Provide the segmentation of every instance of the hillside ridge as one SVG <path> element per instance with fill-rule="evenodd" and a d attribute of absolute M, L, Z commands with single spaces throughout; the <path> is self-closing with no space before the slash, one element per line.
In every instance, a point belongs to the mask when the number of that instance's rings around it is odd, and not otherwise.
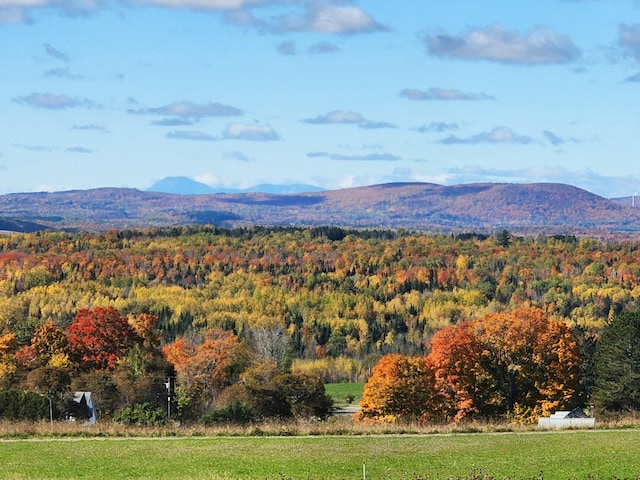
<path fill-rule="evenodd" d="M 388 183 L 378 185 L 312 192 L 277 194 L 251 192 L 184 195 L 111 187 L 48 193 L 13 193 L 0 196 L 0 220 L 19 229 L 20 224 L 27 225 L 31 231 L 38 228 L 97 231 L 111 229 L 162 227 L 193 224 L 212 224 L 228 228 L 249 227 L 254 225 L 303 227 L 325 225 L 355 228 L 395 229 L 399 228 L 430 232 L 455 232 L 466 231 L 491 232 L 503 228 L 523 233 L 587 233 L 640 234 L 640 210 L 622 202 L 609 200 L 574 186 L 552 183 L 511 184 L 507 183 L 478 183 L 447 186 L 430 183 Z"/>

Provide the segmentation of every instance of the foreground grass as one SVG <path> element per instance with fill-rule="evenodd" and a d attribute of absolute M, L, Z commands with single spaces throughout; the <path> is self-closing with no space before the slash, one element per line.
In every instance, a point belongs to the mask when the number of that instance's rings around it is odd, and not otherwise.
<path fill-rule="evenodd" d="M 451 478 L 568 479 L 607 479 L 640 478 L 640 430 L 593 430 L 576 432 L 531 432 L 419 435 L 316 436 L 295 437 L 279 436 L 210 437 L 80 438 L 37 438 L 5 440 L 0 442 L 0 478 L 16 480 L 31 479 L 249 479 L 361 479 L 366 464 L 366 479 L 447 479 Z"/>

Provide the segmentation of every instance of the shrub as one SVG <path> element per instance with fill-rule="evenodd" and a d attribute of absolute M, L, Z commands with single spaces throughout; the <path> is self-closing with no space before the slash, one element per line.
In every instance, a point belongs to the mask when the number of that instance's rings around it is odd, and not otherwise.
<path fill-rule="evenodd" d="M 167 424 L 167 419 L 165 411 L 160 408 L 155 408 L 149 403 L 143 403 L 141 404 L 135 404 L 131 407 L 124 408 L 116 413 L 113 418 L 114 422 L 123 424 L 132 425 L 155 426 L 161 426 Z"/>
<path fill-rule="evenodd" d="M 221 424 L 237 424 L 242 425 L 251 423 L 257 419 L 252 408 L 249 406 L 238 401 L 234 401 L 226 406 L 212 410 L 201 418 L 201 422 L 205 425 Z"/>
<path fill-rule="evenodd" d="M 0 392 L 0 419 L 13 420 L 28 420 L 32 421 L 45 419 L 49 419 L 49 400 L 43 395 L 33 392 L 25 392 L 13 389 Z"/>

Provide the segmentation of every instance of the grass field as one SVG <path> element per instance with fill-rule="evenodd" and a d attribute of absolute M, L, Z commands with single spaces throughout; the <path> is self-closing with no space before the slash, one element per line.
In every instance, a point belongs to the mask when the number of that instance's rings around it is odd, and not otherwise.
<path fill-rule="evenodd" d="M 0 441 L 0 478 L 5 479 L 254 479 L 362 479 L 364 463 L 367 479 L 506 479 L 619 479 L 640 478 L 640 430 L 593 430 L 577 432 L 548 432 L 436 435 L 331 436 L 294 437 L 272 436 L 255 437 L 157 438 L 37 438 Z"/>
<path fill-rule="evenodd" d="M 334 401 L 335 406 L 357 405 L 362 398 L 364 383 L 330 383 L 325 385 L 325 391 Z M 349 395 L 353 399 L 351 403 L 347 402 Z"/>

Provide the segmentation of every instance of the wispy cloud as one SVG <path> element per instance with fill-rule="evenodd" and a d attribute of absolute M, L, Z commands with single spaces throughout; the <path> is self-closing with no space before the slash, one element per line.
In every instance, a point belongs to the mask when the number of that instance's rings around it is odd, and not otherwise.
<path fill-rule="evenodd" d="M 400 92 L 400 96 L 415 101 L 429 101 L 433 100 L 448 101 L 470 101 L 495 100 L 495 97 L 482 93 L 465 93 L 455 89 L 447 89 L 436 87 L 431 87 L 425 91 L 416 89 L 404 89 Z"/>
<path fill-rule="evenodd" d="M 339 52 L 340 48 L 333 44 L 329 42 L 320 42 L 310 46 L 307 51 L 311 54 L 326 54 Z"/>
<path fill-rule="evenodd" d="M 53 152 L 54 148 L 46 146 L 40 145 L 33 145 L 18 143 L 12 143 L 11 145 L 16 148 L 17 148 L 34 152 L 41 152 L 46 153 Z"/>
<path fill-rule="evenodd" d="M 88 131 L 96 131 L 102 133 L 109 133 L 107 129 L 105 127 L 93 124 L 84 124 L 82 125 L 73 125 L 72 128 L 73 130 Z"/>
<path fill-rule="evenodd" d="M 337 125 L 341 124 L 350 125 L 357 125 L 359 128 L 368 130 L 383 129 L 393 129 L 398 127 L 395 124 L 384 121 L 376 121 L 368 120 L 362 115 L 356 112 L 340 110 L 335 110 L 324 114 L 319 115 L 313 118 L 307 118 L 300 121 L 304 123 L 318 125 Z"/>
<path fill-rule="evenodd" d="M 286 56 L 291 56 L 296 55 L 297 51 L 296 43 L 293 41 L 283 41 L 275 47 L 279 54 Z"/>
<path fill-rule="evenodd" d="M 358 124 L 358 127 L 364 129 L 392 129 L 397 128 L 397 126 L 393 124 L 388 122 L 365 121 Z"/>
<path fill-rule="evenodd" d="M 547 64 L 561 64 L 573 62 L 581 55 L 580 50 L 568 36 L 558 34 L 546 27 L 537 27 L 524 34 L 506 30 L 501 25 L 498 24 L 482 28 L 470 28 L 458 34 L 443 32 L 426 35 L 424 39 L 428 53 L 434 56 L 470 60 L 483 60 L 508 64 L 540 65 Z"/>
<path fill-rule="evenodd" d="M 78 17 L 91 15 L 102 8 L 108 3 L 107 0 L 2 0 L 0 3 L 0 24 L 22 24 L 29 23 L 33 21 L 31 13 L 39 9 L 52 9 L 63 15 L 73 17 Z M 59 60 L 63 60 L 63 54 L 51 46 L 51 50 L 46 53 L 53 56 L 57 53 L 61 54 Z"/>
<path fill-rule="evenodd" d="M 314 118 L 303 119 L 302 122 L 312 124 L 358 124 L 366 121 L 364 117 L 361 114 L 349 111 L 335 110 L 326 114 L 320 115 Z"/>
<path fill-rule="evenodd" d="M 636 73 L 638 74 L 635 74 L 625 78 L 623 81 L 623 82 L 628 83 L 635 83 L 640 82 L 640 73 Z"/>
<path fill-rule="evenodd" d="M 191 119 L 198 119 L 206 117 L 213 117 L 236 116 L 245 114 L 241 109 L 219 103 L 213 103 L 197 104 L 190 101 L 183 100 L 159 107 L 136 109 L 130 109 L 127 113 L 139 115 L 160 115 Z"/>
<path fill-rule="evenodd" d="M 638 61 L 640 61 L 640 23 L 630 24 L 632 25 L 622 24 L 619 28 L 619 43 L 625 52 L 633 57 Z"/>
<path fill-rule="evenodd" d="M 275 130 L 270 125 L 248 124 L 229 124 L 223 132 L 223 137 L 227 139 L 245 140 L 252 141 L 272 141 L 279 140 L 279 136 Z"/>
<path fill-rule="evenodd" d="M 253 7 L 260 5 L 277 4 L 278 0 L 138 0 L 138 3 L 177 9 L 215 10 L 235 10 Z"/>
<path fill-rule="evenodd" d="M 567 139 L 563 138 L 548 130 L 543 130 L 542 133 L 547 142 L 553 146 L 559 146 L 568 143 L 583 143 L 579 139 L 572 137 Z"/>
<path fill-rule="evenodd" d="M 152 122 L 153 125 L 162 126 L 176 127 L 181 126 L 188 126 L 192 125 L 196 122 L 188 118 L 164 118 L 166 119 L 157 120 Z"/>
<path fill-rule="evenodd" d="M 62 68 L 58 68 L 46 70 L 43 74 L 43 77 L 48 78 L 52 78 L 71 79 L 75 80 L 82 79 L 82 76 L 73 74 L 69 71 L 71 70 L 67 67 Z"/>
<path fill-rule="evenodd" d="M 69 62 L 69 58 L 68 55 L 62 52 L 51 45 L 51 44 L 47 43 L 43 46 L 45 46 L 45 52 L 48 56 L 60 61 L 67 63 Z"/>
<path fill-rule="evenodd" d="M 72 97 L 67 95 L 59 95 L 48 93 L 32 93 L 29 95 L 20 97 L 16 97 L 11 100 L 14 102 L 23 105 L 52 110 L 58 110 L 83 106 L 88 107 L 95 106 L 90 100 L 76 97 Z"/>
<path fill-rule="evenodd" d="M 439 143 L 446 145 L 472 145 L 485 143 L 486 144 L 530 144 L 536 141 L 530 136 L 518 134 L 508 127 L 500 126 L 501 127 L 496 127 L 490 131 L 481 133 L 467 137 L 460 137 L 452 135 L 441 140 Z"/>
<path fill-rule="evenodd" d="M 478 182 L 519 183 L 544 182 L 559 183 L 573 185 L 595 193 L 606 198 L 610 198 L 630 196 L 637 191 L 640 184 L 640 177 L 632 175 L 621 177 L 615 177 L 598 174 L 589 169 L 575 170 L 569 170 L 562 167 L 548 165 L 537 167 L 531 167 L 523 169 L 505 169 L 485 168 L 474 164 L 462 167 L 449 169 L 441 179 L 441 183 L 447 184 L 472 183 Z"/>
<path fill-rule="evenodd" d="M 166 137 L 170 139 L 188 140 L 193 141 L 217 141 L 217 138 L 206 133 L 200 131 L 190 130 L 185 131 L 174 131 L 166 134 Z"/>
<path fill-rule="evenodd" d="M 240 161 L 245 162 L 249 162 L 255 160 L 255 158 L 254 157 L 250 157 L 243 153 L 238 151 L 230 151 L 232 152 L 227 152 L 223 153 L 223 158 L 227 159 Z"/>
<path fill-rule="evenodd" d="M 319 158 L 324 157 L 338 161 L 373 161 L 377 162 L 381 161 L 388 162 L 394 162 L 402 159 L 401 157 L 388 153 L 374 153 L 362 155 L 348 155 L 324 152 L 309 152 L 306 157 L 313 158 Z"/>
<path fill-rule="evenodd" d="M 88 154 L 93 152 L 92 150 L 84 147 L 80 147 L 76 146 L 77 147 L 70 147 L 65 149 L 65 152 L 74 153 Z"/>
<path fill-rule="evenodd" d="M 432 122 L 432 123 L 415 128 L 414 130 L 420 133 L 425 133 L 436 132 L 441 133 L 446 132 L 452 130 L 458 130 L 459 128 L 458 123 L 452 122 Z"/>

